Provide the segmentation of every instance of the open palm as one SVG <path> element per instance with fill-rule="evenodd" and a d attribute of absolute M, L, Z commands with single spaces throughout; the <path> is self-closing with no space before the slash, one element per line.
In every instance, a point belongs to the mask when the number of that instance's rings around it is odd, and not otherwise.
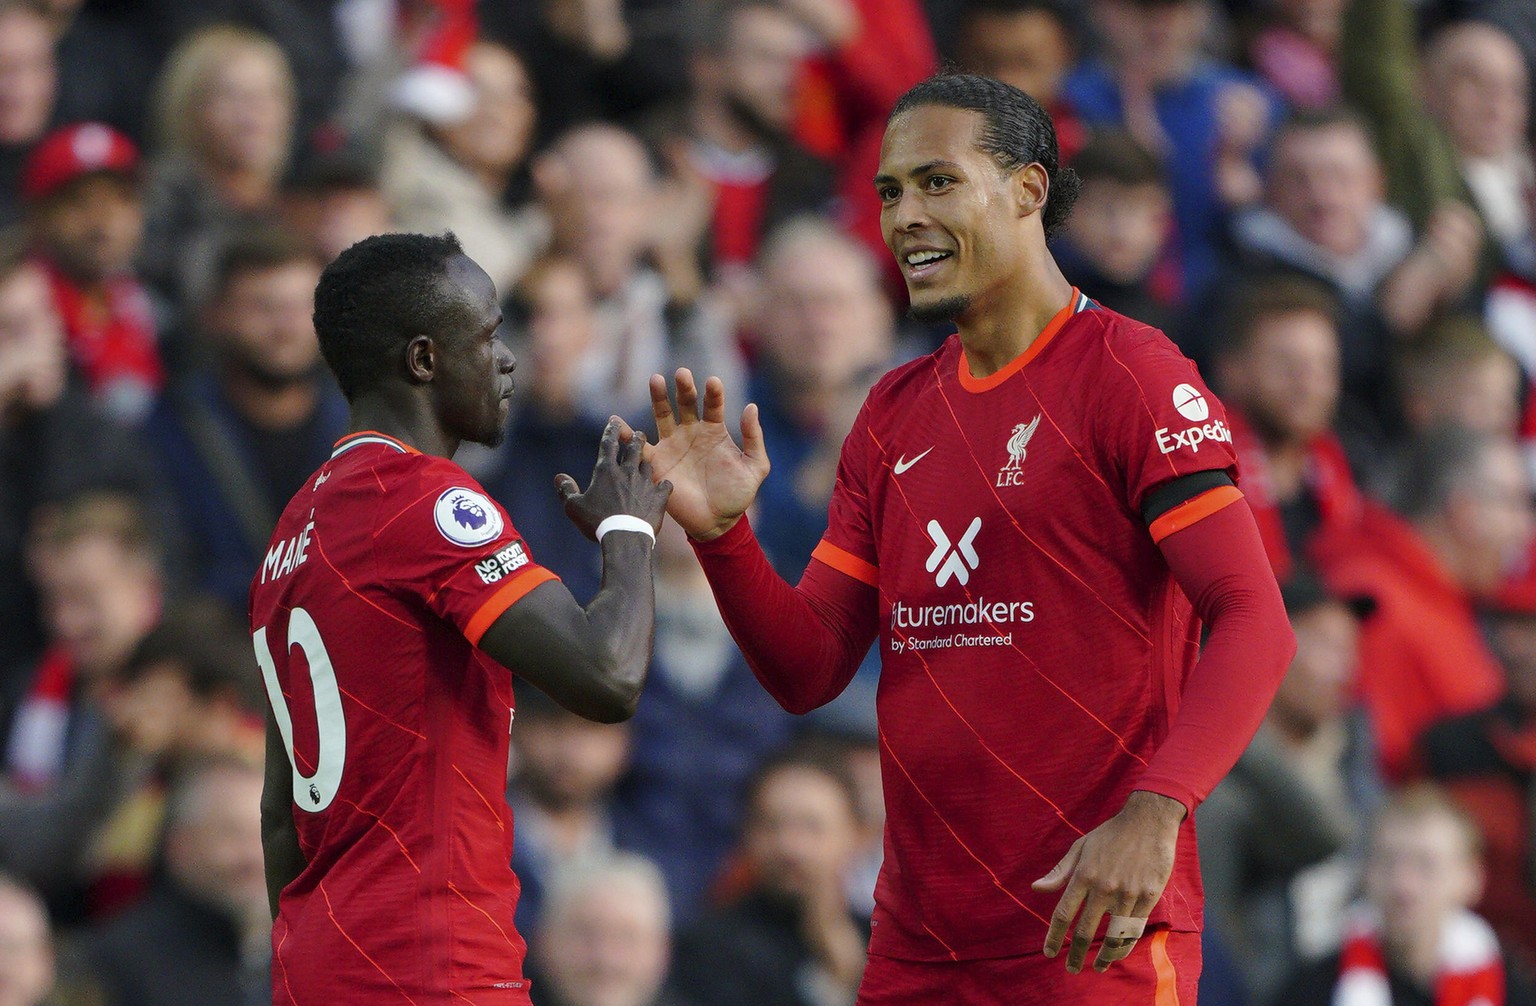
<path fill-rule="evenodd" d="M 699 413 L 699 393 L 690 370 L 680 369 L 675 376 L 677 411 L 671 406 L 664 377 L 652 375 L 650 389 L 657 428 L 657 443 L 645 447 L 654 480 L 668 479 L 674 487 L 666 510 L 691 538 L 707 540 L 726 532 L 749 507 L 770 468 L 755 404 L 743 411 L 742 424 L 743 447 L 738 449 L 724 422 L 725 395 L 722 382 L 714 376 L 705 383 L 702 419 Z"/>

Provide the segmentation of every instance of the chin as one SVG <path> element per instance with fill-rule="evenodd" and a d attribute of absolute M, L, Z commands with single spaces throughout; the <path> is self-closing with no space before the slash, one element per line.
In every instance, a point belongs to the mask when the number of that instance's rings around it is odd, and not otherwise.
<path fill-rule="evenodd" d="M 972 299 L 966 295 L 952 295 L 920 302 L 914 301 L 910 306 L 908 313 L 913 320 L 926 324 L 933 324 L 954 321 L 969 308 Z"/>

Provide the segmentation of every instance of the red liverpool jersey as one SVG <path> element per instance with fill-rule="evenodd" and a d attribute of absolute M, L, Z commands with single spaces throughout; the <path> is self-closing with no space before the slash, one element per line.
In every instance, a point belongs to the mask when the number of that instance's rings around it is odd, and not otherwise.
<path fill-rule="evenodd" d="M 524 944 L 512 923 L 520 886 L 511 871 L 512 819 L 504 798 L 512 704 L 511 675 L 474 646 L 497 616 L 553 574 L 536 564 L 501 508 L 460 467 L 375 433 L 347 437 L 286 507 L 251 591 L 250 611 L 255 651 L 293 769 L 293 813 L 307 868 L 282 891 L 273 934 L 275 1004 L 528 1004 Z"/>
<path fill-rule="evenodd" d="M 1039 952 L 1058 894 L 1031 891 L 1077 839 L 1118 812 L 1168 731 L 1199 644 L 1199 622 L 1167 567 L 1140 511 L 1148 492 L 1178 476 L 1215 468 L 1235 473 L 1235 460 L 1221 409 L 1190 363 L 1158 331 L 1102 308 L 1074 291 L 1072 300 L 1020 358 L 987 379 L 972 378 L 956 336 L 934 353 L 893 371 L 874 388 L 845 442 L 827 532 L 815 559 L 878 587 L 882 665 L 877 704 L 887 815 L 885 858 L 877 886 L 871 953 L 926 961 L 1002 957 Z M 1174 872 L 1152 919 L 1184 932 L 1200 929 L 1202 906 L 1192 817 L 1183 825 Z"/>

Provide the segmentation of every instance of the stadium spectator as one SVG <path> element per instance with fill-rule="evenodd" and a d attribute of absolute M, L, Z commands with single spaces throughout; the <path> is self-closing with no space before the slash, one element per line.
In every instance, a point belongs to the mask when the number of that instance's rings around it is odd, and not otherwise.
<path fill-rule="evenodd" d="M 748 780 L 765 758 L 787 744 L 795 723 L 757 683 L 721 619 L 711 591 L 681 529 L 673 521 L 661 529 L 656 552 L 657 616 L 653 660 L 645 697 L 631 724 L 630 766 L 618 790 L 613 811 L 622 846 L 650 858 L 663 870 L 677 926 L 690 924 L 703 906 L 709 888 L 738 836 Z"/>
<path fill-rule="evenodd" d="M 812 748 L 783 752 L 761 767 L 749 789 L 741 849 L 748 888 L 734 903 L 706 915 L 678 938 L 672 979 L 682 995 L 702 1006 L 739 1004 L 743 988 L 750 990 L 755 1006 L 805 1006 L 851 1000 L 862 976 L 870 920 L 853 913 L 843 883 L 858 854 L 861 835 L 854 784 L 842 762 Z"/>
<path fill-rule="evenodd" d="M 1465 293 L 1475 270 L 1476 244 L 1459 225 L 1467 222 L 1451 212 L 1416 244 L 1407 217 L 1385 202 L 1381 171 L 1364 121 L 1349 111 L 1331 110 L 1296 114 L 1282 126 L 1274 139 L 1265 190 L 1265 205 L 1245 212 L 1234 223 L 1234 236 L 1245 271 L 1289 271 L 1319 279 L 1331 288 L 1340 302 L 1339 326 L 1345 394 L 1390 423 L 1394 409 L 1386 377 L 1389 357 L 1398 338 L 1415 336 L 1434 311 Z M 1205 357 L 1199 345 L 1187 345 L 1198 361 Z"/>
<path fill-rule="evenodd" d="M 1453 424 L 1499 437 L 1515 437 L 1521 426 L 1522 376 L 1517 362 L 1491 339 L 1485 328 L 1472 316 L 1456 315 L 1434 323 L 1427 330 L 1422 344 L 1400 354 L 1396 362 L 1396 378 L 1405 422 L 1410 431 L 1424 432 L 1439 425 Z"/>
<path fill-rule="evenodd" d="M 381 185 L 395 218 L 403 230 L 437 233 L 447 229 L 458 235 L 472 258 L 481 263 L 503 294 L 509 293 L 548 236 L 545 222 L 526 208 L 508 209 L 502 202 L 530 151 L 535 122 L 535 107 L 527 71 L 520 57 L 498 44 L 479 42 L 468 51 L 466 68 L 475 93 L 471 112 L 458 121 L 432 124 L 410 117 L 390 127 L 384 143 Z"/>
<path fill-rule="evenodd" d="M 597 120 L 630 122 L 652 108 L 684 95 L 688 81 L 688 41 L 699 6 L 684 0 L 542 0 L 535 4 L 479 4 L 478 11 L 484 37 L 506 44 L 525 57 L 540 106 L 539 141 L 540 147 L 582 123 Z"/>
<path fill-rule="evenodd" d="M 1318 958 L 1337 944 L 1341 912 L 1349 900 L 1363 849 L 1363 825 L 1384 795 L 1366 718 L 1349 700 L 1357 669 L 1359 624 L 1374 608 L 1374 600 L 1362 596 L 1343 598 L 1329 594 L 1314 572 L 1301 568 L 1281 587 L 1298 649 L 1263 724 L 1229 776 L 1219 784 L 1198 811 L 1208 926 L 1232 949 L 1253 1003 L 1270 1003 L 1279 986 L 1302 962 Z"/>
<path fill-rule="evenodd" d="M 771 237 L 759 261 L 762 285 L 754 320 L 758 357 L 747 396 L 759 404 L 762 424 L 775 447 L 775 468 L 763 485 L 757 528 L 766 552 L 786 577 L 803 570 L 823 532 L 841 445 L 871 384 L 895 362 L 896 338 L 893 313 L 881 290 L 878 268 L 865 248 L 822 221 L 803 219 L 788 223 Z"/>
<path fill-rule="evenodd" d="M 49 1006 L 58 970 L 54 955 L 54 939 L 43 900 L 28 888 L 0 873 L 0 1006 Z"/>
<path fill-rule="evenodd" d="M 614 787 L 626 767 L 629 747 L 629 728 L 626 724 L 594 722 L 566 710 L 534 687 L 518 687 L 512 738 L 514 769 L 507 795 L 517 829 L 511 864 L 522 885 L 515 918 L 519 932 L 532 932 L 537 928 L 548 883 L 563 866 L 599 858 L 613 851 L 616 843 L 611 807 Z"/>
<path fill-rule="evenodd" d="M 22 170 L 30 150 L 44 135 L 54 115 L 58 68 L 54 52 L 52 32 L 46 19 L 32 5 L 21 2 L 8 2 L 0 6 L 0 227 L 21 221 L 23 209 L 19 196 Z"/>
<path fill-rule="evenodd" d="M 387 232 L 397 227 L 381 188 L 378 173 L 358 159 L 340 155 L 318 157 L 298 172 L 284 189 L 283 218 L 287 228 L 307 242 L 320 262 L 329 262 L 351 245 L 367 237 Z"/>
<path fill-rule="evenodd" d="M 252 575 L 259 569 L 276 519 L 305 478 L 319 467 L 346 426 L 345 403 L 323 369 L 312 319 L 313 293 L 322 268 L 309 249 L 292 235 L 264 229 L 236 233 L 222 250 L 210 276 L 210 296 L 200 316 L 202 346 L 213 358 L 166 394 L 143 431 L 165 485 L 171 488 L 178 539 L 185 543 L 194 584 L 244 611 Z"/>
<path fill-rule="evenodd" d="M 550 492 L 543 473 L 585 471 L 592 462 L 591 444 L 600 437 L 606 417 L 599 418 L 583 406 L 580 369 L 584 355 L 597 337 L 598 311 L 586 273 L 575 259 L 562 255 L 545 255 L 532 265 L 513 294 L 515 342 L 518 355 L 514 409 L 504 444 L 479 467 L 480 484 L 517 518 L 517 527 L 578 599 L 585 601 L 597 594 L 601 566 L 578 529 L 571 524 L 558 497 Z M 473 453 L 461 447 L 461 463 L 472 468 Z"/>
<path fill-rule="evenodd" d="M 67 917 L 78 917 L 83 907 L 75 899 L 84 873 L 82 866 L 98 824 L 125 784 L 140 768 L 110 729 L 101 704 L 107 687 L 159 616 L 163 582 L 157 549 L 143 514 L 126 498 L 97 493 L 69 500 L 40 521 L 29 547 L 51 643 L 31 674 L 6 733 L 4 781 L 0 783 L 0 866 L 38 886 Z"/>
<path fill-rule="evenodd" d="M 164 383 L 164 368 L 149 299 L 133 268 L 143 240 L 144 218 L 138 177 L 139 155 L 130 140 L 100 123 L 66 126 L 48 135 L 30 154 L 22 180 L 30 242 L 39 261 L 50 277 L 57 312 L 64 324 L 70 356 L 96 401 L 111 415 L 127 424 L 143 421 Z"/>
<path fill-rule="evenodd" d="M 690 92 L 681 106 L 660 113 L 647 131 L 653 144 L 686 162 L 676 174 L 685 185 L 695 174 L 706 190 L 711 212 L 701 251 L 714 275 L 727 278 L 750 267 L 765 236 L 780 223 L 799 213 L 826 210 L 834 188 L 831 166 L 798 146 L 793 137 L 796 74 L 813 41 L 788 6 L 775 2 L 734 0 L 702 9 L 690 59 Z"/>
<path fill-rule="evenodd" d="M 1070 164 L 1089 137 L 1075 109 L 1062 93 L 1063 82 L 1079 58 L 1078 24 L 1068 4 L 1058 0 L 963 0 L 959 21 L 957 64 L 966 72 L 991 77 L 1020 88 L 1041 103 L 1051 115 L 1057 131 L 1061 160 Z"/>
<path fill-rule="evenodd" d="M 1284 276 L 1253 280 L 1234 293 L 1215 370 L 1243 477 L 1244 490 L 1278 579 L 1284 583 L 1296 558 L 1305 555 L 1310 541 L 1322 525 L 1350 528 L 1360 519 L 1363 502 L 1341 440 L 1333 431 L 1340 393 L 1339 339 L 1335 319 L 1336 303 L 1327 289 L 1308 279 Z"/>
<path fill-rule="evenodd" d="M 260 769 L 238 760 L 217 759 L 187 766 L 175 782 L 168 799 L 162 854 L 164 872 L 144 901 L 91 932 L 86 952 L 102 992 L 104 1006 L 206 1006 L 213 1003 L 250 1006 L 270 1000 L 270 917 L 264 884 L 259 812 L 262 777 Z"/>
<path fill-rule="evenodd" d="M 1416 50 L 1414 10 L 1405 0 L 1349 0 L 1341 52 L 1346 95 L 1369 117 L 1386 172 L 1388 196 L 1429 236 L 1454 227 L 1456 233 L 1440 237 L 1443 242 L 1471 243 L 1476 248 L 1479 285 L 1485 285 L 1497 269 L 1510 268 L 1536 279 L 1536 236 L 1529 196 L 1536 174 L 1528 137 L 1530 122 L 1530 72 L 1514 39 L 1494 24 L 1478 20 L 1453 21 L 1431 33 L 1421 61 Z M 1429 276 L 1433 263 L 1425 263 L 1424 274 Z"/>
<path fill-rule="evenodd" d="M 1477 823 L 1485 841 L 1484 863 L 1489 877 L 1477 909 L 1494 925 L 1504 943 L 1536 961 L 1536 843 L 1536 608 L 1501 606 L 1491 613 L 1489 629 L 1493 648 L 1504 670 L 1506 685 L 1503 695 L 1490 707 L 1435 723 L 1421 738 L 1420 747 L 1428 773 Z"/>
<path fill-rule="evenodd" d="M 665 885 L 655 865 L 636 855 L 619 853 L 589 862 L 567 866 L 554 876 L 542 921 L 533 941 L 532 975 L 541 1006 L 684 1006 L 664 985 L 670 957 L 670 914 Z"/>
<path fill-rule="evenodd" d="M 1109 308 L 1164 331 L 1177 333 L 1180 290 L 1174 261 L 1169 257 L 1172 226 L 1171 204 L 1162 163 L 1131 136 L 1120 130 L 1101 130 L 1088 142 L 1072 163 L 1082 182 L 1077 202 L 1060 238 L 1051 247 L 1064 275 L 1087 296 Z"/>
<path fill-rule="evenodd" d="M 1276 0 L 1264 6 L 1261 23 L 1247 47 L 1247 54 L 1256 72 L 1294 108 L 1319 109 L 1337 104 L 1341 97 L 1338 63 L 1343 10 L 1347 0 Z"/>
<path fill-rule="evenodd" d="M 1252 160 L 1265 140 L 1278 104 L 1251 75 L 1205 58 L 1200 47 L 1210 14 L 1208 0 L 1096 0 L 1093 10 L 1107 50 L 1102 57 L 1084 63 L 1065 81 L 1064 92 L 1089 126 L 1122 126 L 1164 161 L 1175 214 L 1183 287 L 1188 296 L 1198 298 L 1216 273 L 1220 253 L 1218 243 L 1226 212 L 1258 200 L 1259 182 Z"/>
<path fill-rule="evenodd" d="M 120 6 L 74 0 L 45 0 L 31 5 L 47 17 L 55 43 L 54 51 L 58 74 L 55 122 L 100 121 L 121 132 L 142 147 L 145 141 L 150 97 L 161 53 L 153 41 L 156 27 L 140 5 Z"/>
<path fill-rule="evenodd" d="M 1536 1002 L 1536 994 L 1522 971 L 1506 959 L 1491 927 L 1470 909 L 1484 883 L 1481 839 L 1474 824 L 1440 792 L 1428 786 L 1416 786 L 1395 795 L 1383 806 L 1372 825 L 1364 872 L 1364 899 L 1349 912 L 1343 944 L 1337 953 L 1296 975 L 1276 1001 L 1291 1006 L 1325 1006 L 1368 1002 L 1393 1006 L 1435 1002 L 1486 1002 L 1523 1006 Z"/>
<path fill-rule="evenodd" d="M 4 875 L 0 875 L 0 1006 L 46 1006 L 55 983 L 56 965 L 50 922 L 44 905 L 34 892 Z"/>
<path fill-rule="evenodd" d="M 47 275 L 26 257 L 21 243 L 0 236 L 0 628 L 0 722 L 7 721 L 28 675 L 17 670 L 36 658 L 43 642 L 35 595 L 23 561 L 23 547 L 38 508 L 92 488 L 114 488 L 147 499 L 157 494 L 151 475 L 142 468 L 133 435 L 100 412 L 70 373 L 63 327 L 55 310 Z"/>
<path fill-rule="evenodd" d="M 92 914 L 102 918 L 140 899 L 148 887 L 164 817 L 165 785 L 182 766 L 210 757 L 235 757 L 257 766 L 262 758 L 264 737 L 249 639 L 218 601 L 199 600 L 179 603 L 147 634 L 105 688 L 102 706 L 120 753 L 140 770 L 124 777 L 119 791 L 99 807 L 100 824 L 82 873 Z"/>
<path fill-rule="evenodd" d="M 584 409 L 595 417 L 649 415 L 648 375 L 694 365 L 742 388 L 742 367 L 727 324 L 716 304 L 702 297 L 694 250 L 708 218 L 693 208 L 681 223 L 664 203 L 662 187 L 644 147 L 632 133 L 609 125 L 587 125 L 565 134 L 535 165 L 535 181 L 553 230 L 552 250 L 573 256 L 584 268 L 596 299 L 598 321 L 594 339 L 581 361 L 578 380 Z M 656 249 L 658 233 L 673 237 L 671 247 L 655 256 L 660 272 L 646 261 Z"/>
<path fill-rule="evenodd" d="M 156 86 L 155 113 L 156 156 L 146 191 L 146 229 L 143 259 L 146 278 L 177 309 L 192 310 L 207 297 L 208 267 L 231 232 L 256 221 L 271 219 L 278 209 L 279 182 L 289 160 L 295 111 L 295 80 L 284 53 L 269 37 L 250 29 L 223 25 L 201 29 L 182 40 L 169 56 Z"/>
<path fill-rule="evenodd" d="M 1325 528 L 1318 535 L 1313 554 L 1333 590 L 1345 595 L 1361 593 L 1375 597 L 1380 607 L 1362 630 L 1359 692 L 1378 739 L 1382 768 L 1390 780 L 1401 781 L 1420 772 L 1413 746 L 1424 729 L 1442 718 L 1487 707 L 1502 692 L 1502 672 L 1481 635 L 1474 608 L 1478 598 L 1492 595 L 1530 544 L 1532 519 L 1530 487 L 1521 456 L 1511 441 L 1452 427 L 1444 427 L 1419 436 L 1410 448 L 1395 481 L 1395 513 L 1368 503 L 1358 526 Z"/>

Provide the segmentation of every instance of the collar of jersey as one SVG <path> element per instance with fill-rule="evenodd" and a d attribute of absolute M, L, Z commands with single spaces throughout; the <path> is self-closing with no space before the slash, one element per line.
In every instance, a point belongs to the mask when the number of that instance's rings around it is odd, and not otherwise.
<path fill-rule="evenodd" d="M 389 447 L 400 453 L 419 454 L 420 452 L 408 445 L 394 438 L 376 431 L 366 430 L 346 435 L 336 442 L 331 458 L 333 459 L 354 448 L 368 444 L 378 444 Z"/>
<path fill-rule="evenodd" d="M 958 355 L 958 380 L 965 390 L 974 393 L 982 393 L 994 389 L 1022 370 L 1029 362 L 1039 355 L 1069 319 L 1076 314 L 1094 307 L 1094 302 L 1081 293 L 1078 288 L 1073 287 L 1071 297 L 1065 306 L 1053 316 L 1046 326 L 1024 351 L 995 373 L 983 378 L 974 377 L 970 372 L 963 348 Z"/>

